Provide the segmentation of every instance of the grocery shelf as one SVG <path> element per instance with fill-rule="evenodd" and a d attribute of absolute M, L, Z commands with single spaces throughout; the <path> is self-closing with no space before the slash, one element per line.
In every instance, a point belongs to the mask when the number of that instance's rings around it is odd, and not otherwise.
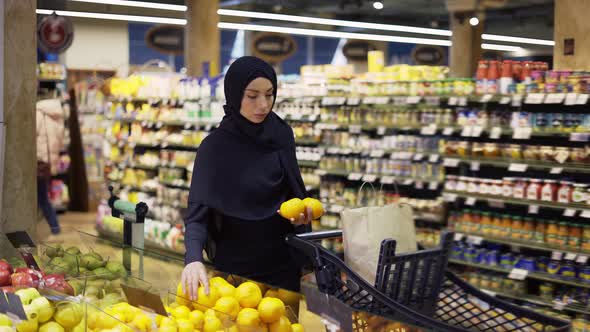
<path fill-rule="evenodd" d="M 371 173 L 357 172 L 340 169 L 329 169 L 320 168 L 316 171 L 320 175 L 324 175 L 345 176 L 350 177 L 353 175 L 358 175 L 359 177 L 358 181 L 361 181 L 365 176 L 384 177 L 388 177 L 398 181 L 405 181 L 428 182 L 441 182 L 440 178 L 423 178 L 407 176 L 399 176 L 387 174 Z M 404 185 L 404 183 L 398 183 L 396 184 Z M 372 182 L 371 180 L 367 182 Z"/>
<path fill-rule="evenodd" d="M 581 281 L 578 282 L 569 280 L 561 279 L 557 276 L 539 272 L 530 272 L 525 278 L 550 282 L 574 287 L 590 289 L 590 283 L 585 283 Z M 456 259 L 449 259 L 449 263 L 467 266 L 480 269 L 496 272 L 508 274 L 512 271 L 508 269 L 497 266 L 492 266 L 484 264 L 478 264 Z"/>
<path fill-rule="evenodd" d="M 513 300 L 522 301 L 541 306 L 550 307 L 556 309 L 557 305 L 556 301 L 550 301 L 543 298 L 539 296 L 520 294 L 522 295 L 515 295 L 503 292 L 499 292 L 494 290 L 490 290 L 482 288 L 479 289 L 481 290 L 489 295 Z M 590 310 L 585 306 L 581 304 L 570 304 L 563 306 L 563 311 L 582 314 L 590 314 Z"/>
<path fill-rule="evenodd" d="M 319 145 L 320 143 L 320 141 L 315 139 L 297 139 L 296 137 L 295 141 L 296 145 L 307 145 L 305 146 L 312 145 Z"/>
<path fill-rule="evenodd" d="M 482 200 L 501 201 L 505 203 L 519 205 L 527 205 L 525 206 L 535 205 L 541 207 L 555 209 L 566 209 L 583 210 L 590 209 L 589 205 L 581 203 L 565 203 L 551 202 L 532 200 L 511 198 L 500 196 L 485 195 L 455 191 L 445 190 L 442 195 L 451 196 L 456 195 L 456 197 L 467 198 L 472 198 L 478 200 Z"/>
<path fill-rule="evenodd" d="M 190 186 L 186 184 L 181 184 L 181 185 L 168 182 L 163 181 L 159 181 L 159 183 L 165 186 L 172 188 L 188 190 L 190 189 Z"/>
<path fill-rule="evenodd" d="M 140 192 L 145 193 L 149 195 L 156 195 L 157 191 L 156 189 L 149 189 L 136 186 L 132 186 L 123 184 L 120 184 L 122 188 L 128 189 L 132 191 Z M 112 182 L 117 182 L 118 184 L 118 181 L 114 181 Z"/>
<path fill-rule="evenodd" d="M 575 172 L 590 172 L 590 164 L 586 163 L 581 163 L 567 162 L 562 164 L 555 162 L 547 162 L 535 160 L 501 158 L 469 157 L 465 157 L 453 155 L 445 155 L 442 157 L 452 159 L 456 159 L 464 163 L 476 162 L 482 165 L 488 165 L 508 168 L 512 164 L 526 164 L 527 168 L 540 169 L 547 169 L 560 168 L 564 171 Z"/>
<path fill-rule="evenodd" d="M 319 161 L 302 160 L 298 160 L 298 165 L 301 167 L 318 167 L 319 165 Z"/>
<path fill-rule="evenodd" d="M 516 239 L 504 238 L 500 238 L 482 234 L 483 233 L 471 232 L 465 232 L 459 231 L 455 234 L 462 234 L 468 236 L 475 236 L 483 238 L 485 241 L 490 242 L 532 249 L 551 252 L 556 251 L 567 253 L 590 255 L 590 250 L 584 250 L 579 248 L 567 246 L 552 245 L 548 244 L 535 242 L 531 241 L 525 241 Z"/>

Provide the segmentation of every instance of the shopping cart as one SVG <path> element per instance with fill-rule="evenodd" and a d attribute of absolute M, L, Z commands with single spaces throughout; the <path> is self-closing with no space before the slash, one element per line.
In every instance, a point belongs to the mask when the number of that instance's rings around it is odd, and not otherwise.
<path fill-rule="evenodd" d="M 293 235 L 289 235 L 286 240 L 288 244 L 302 251 L 311 259 L 319 291 L 334 297 L 356 310 L 365 311 L 433 331 L 450 332 L 483 331 L 569 331 L 569 322 L 545 316 L 500 300 L 479 291 L 450 272 L 446 270 L 449 250 L 453 239 L 453 233 L 443 233 L 440 247 L 395 256 L 395 240 L 384 240 L 382 244 L 377 272 L 376 286 L 371 285 L 353 271 L 338 257 L 313 241 L 341 236 L 341 231 L 330 231 Z M 355 321 L 353 327 L 357 331 L 362 330 L 362 322 Z"/>

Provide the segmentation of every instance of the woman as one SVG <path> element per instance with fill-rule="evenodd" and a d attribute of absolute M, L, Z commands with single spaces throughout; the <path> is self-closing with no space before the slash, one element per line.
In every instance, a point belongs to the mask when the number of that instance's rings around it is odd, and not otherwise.
<path fill-rule="evenodd" d="M 304 198 L 306 193 L 296 158 L 293 130 L 272 111 L 277 92 L 277 79 L 273 67 L 257 57 L 241 57 L 230 66 L 224 80 L 226 103 L 224 107 L 225 115 L 219 127 L 204 140 L 197 153 L 190 190 L 188 211 L 185 217 L 185 267 L 182 274 L 182 282 L 191 299 L 196 299 L 199 282 L 208 294 L 208 281 L 202 253 L 204 247 L 216 269 L 298 292 L 301 272 L 301 259 L 285 244 L 285 234 L 310 231 L 311 213 L 309 209 L 296 220 L 288 220 L 280 216 L 278 210 L 282 202 L 294 197 Z"/>

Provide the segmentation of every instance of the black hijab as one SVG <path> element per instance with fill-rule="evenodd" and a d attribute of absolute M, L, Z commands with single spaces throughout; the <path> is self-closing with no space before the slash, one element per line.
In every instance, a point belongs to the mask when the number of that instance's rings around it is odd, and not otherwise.
<path fill-rule="evenodd" d="M 189 196 L 189 202 L 205 205 L 226 215 L 246 220 L 261 220 L 276 215 L 281 203 L 293 197 L 304 198 L 306 193 L 296 158 L 294 136 L 291 127 L 273 112 L 269 113 L 265 120 L 259 124 L 252 123 L 240 114 L 240 107 L 245 89 L 254 79 L 262 77 L 271 81 L 273 88 L 273 107 L 277 92 L 277 78 L 274 69 L 267 63 L 259 58 L 248 56 L 237 59 L 229 68 L 224 80 L 226 103 L 224 107 L 225 115 L 219 127 L 204 140 L 199 148 L 195 162 Z"/>

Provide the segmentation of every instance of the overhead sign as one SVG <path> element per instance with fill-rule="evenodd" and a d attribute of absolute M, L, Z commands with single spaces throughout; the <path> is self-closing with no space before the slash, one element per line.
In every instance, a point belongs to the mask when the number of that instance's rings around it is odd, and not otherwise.
<path fill-rule="evenodd" d="M 373 44 L 367 41 L 353 40 L 347 42 L 344 46 L 342 50 L 343 53 L 346 58 L 353 61 L 367 61 L 369 51 L 377 50 L 377 47 Z"/>
<path fill-rule="evenodd" d="M 66 17 L 58 15 L 54 13 L 45 17 L 39 22 L 37 31 L 39 47 L 44 51 L 50 53 L 62 53 L 70 46 L 73 40 L 73 26 L 70 19 Z"/>
<path fill-rule="evenodd" d="M 150 29 L 146 34 L 145 41 L 148 46 L 162 53 L 174 55 L 181 55 L 184 51 L 184 28 L 176 25 L 159 25 Z"/>
<path fill-rule="evenodd" d="M 441 65 L 445 64 L 446 60 L 446 54 L 444 48 L 439 46 L 427 45 L 417 45 L 412 51 L 412 58 L 417 65 Z"/>
<path fill-rule="evenodd" d="M 293 55 L 297 49 L 297 45 L 295 40 L 291 36 L 277 33 L 260 33 L 255 36 L 253 40 L 252 48 L 255 55 L 267 61 L 275 63 L 283 61 Z"/>

